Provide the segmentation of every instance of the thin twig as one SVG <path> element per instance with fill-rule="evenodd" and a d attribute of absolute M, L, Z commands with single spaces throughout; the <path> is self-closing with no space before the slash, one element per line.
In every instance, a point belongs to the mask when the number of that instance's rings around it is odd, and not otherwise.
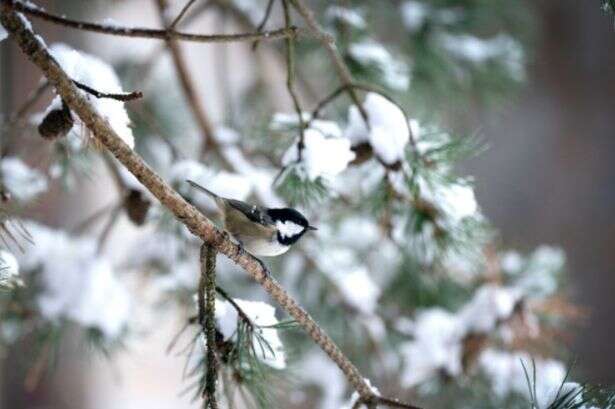
<path fill-rule="evenodd" d="M 45 92 L 49 89 L 50 85 L 48 81 L 44 81 L 40 82 L 36 89 L 28 96 L 26 100 L 10 117 L 9 123 L 17 123 L 21 121 L 29 110 L 35 105 Z"/>
<path fill-rule="evenodd" d="M 115 226 L 119 219 L 120 213 L 121 215 L 122 206 L 116 206 L 112 211 L 107 221 L 104 226 L 102 231 L 99 237 L 98 237 L 96 250 L 97 254 L 102 254 L 103 249 L 106 242 L 114 226 Z"/>
<path fill-rule="evenodd" d="M 230 303 L 235 309 L 241 319 L 247 324 L 250 329 L 254 329 L 255 325 L 252 321 L 239 305 L 236 302 L 233 298 L 228 295 L 225 290 L 217 286 L 216 290 L 220 296 Z"/>
<path fill-rule="evenodd" d="M 104 98 L 113 99 L 124 102 L 129 101 L 136 99 L 142 98 L 143 96 L 142 92 L 138 91 L 135 91 L 127 93 L 103 93 L 80 82 L 73 80 L 74 84 L 80 89 L 98 98 Z"/>
<path fill-rule="evenodd" d="M 297 160 L 301 162 L 302 154 L 305 144 L 305 124 L 303 118 L 303 112 L 294 85 L 295 71 L 294 48 L 294 39 L 287 38 L 286 41 L 286 54 L 287 76 L 286 85 L 289 93 L 292 99 L 294 108 L 297 115 L 299 124 L 300 136 L 297 146 L 297 151 L 298 153 Z M 284 12 L 285 26 L 290 27 L 292 23 L 288 4 L 288 0 L 282 0 L 283 8 Z"/>
<path fill-rule="evenodd" d="M 215 4 L 218 9 L 229 12 L 237 23 L 247 31 L 257 30 L 247 13 L 237 7 L 233 2 L 222 0 L 210 0 Z M 312 100 L 317 100 L 317 93 L 314 86 L 310 83 L 304 75 L 297 75 L 297 82 L 301 85 L 302 93 L 304 94 Z M 275 52 L 273 56 L 276 61 L 279 65 L 283 65 L 285 62 L 285 57 L 282 50 L 278 46 L 274 46 L 270 49 Z M 298 74 L 300 74 L 300 67 L 297 67 Z"/>
<path fill-rule="evenodd" d="M 29 27 L 28 22 L 15 12 L 4 0 L 0 5 L 0 22 L 6 29 L 25 55 L 39 68 L 72 110 L 88 128 L 97 140 L 109 150 L 160 202 L 164 206 L 196 236 L 240 266 L 271 295 L 274 300 L 300 325 L 311 338 L 343 372 L 347 380 L 365 401 L 369 401 L 375 394 L 361 373 L 317 323 L 312 318 L 285 290 L 272 276 L 264 264 L 231 241 L 227 234 L 217 229 L 210 220 L 189 203 L 148 166 L 138 154 L 125 143 L 109 125 L 107 121 L 98 114 L 90 102 L 82 95 L 64 71 L 53 59 L 42 41 L 38 39 Z"/>
<path fill-rule="evenodd" d="M 199 321 L 202 328 L 206 335 L 207 356 L 207 367 L 205 388 L 203 392 L 206 407 L 213 409 L 218 409 L 216 396 L 217 374 L 216 341 L 215 316 L 216 268 L 216 250 L 205 242 L 201 247 L 200 253 L 201 273 L 199 283 L 198 295 L 199 313 Z"/>
<path fill-rule="evenodd" d="M 169 26 L 169 30 L 174 30 L 177 25 L 181 20 L 190 8 L 196 1 L 197 0 L 188 0 L 180 12 L 176 17 L 171 23 Z"/>
<path fill-rule="evenodd" d="M 329 55 L 332 62 L 341 82 L 348 87 L 346 90 L 353 102 L 357 107 L 368 128 L 369 128 L 368 116 L 357 95 L 354 90 L 350 85 L 354 82 L 352 75 L 339 52 L 334 39 L 331 35 L 325 32 L 316 19 L 312 10 L 306 5 L 304 0 L 290 0 L 298 12 L 303 18 L 307 25 L 314 35 L 321 43 Z"/>
<path fill-rule="evenodd" d="M 110 203 L 97 210 L 89 216 L 75 225 L 75 226 L 68 230 L 73 234 L 81 234 L 89 227 L 107 213 L 117 208 L 122 206 L 121 201 L 116 203 Z"/>
<path fill-rule="evenodd" d="M 409 135 L 410 144 L 418 156 L 415 137 L 410 126 L 410 119 L 401 105 L 394 99 L 381 90 L 373 86 L 359 83 L 350 83 L 352 84 L 341 85 L 318 103 L 311 114 L 309 122 L 310 122 L 319 117 L 323 109 L 343 93 L 349 87 L 367 92 L 372 92 L 378 94 L 393 104 L 403 113 Z"/>
<path fill-rule="evenodd" d="M 244 41 L 251 42 L 257 40 L 275 40 L 283 38 L 296 36 L 300 30 L 293 26 L 290 30 L 286 28 L 258 33 L 217 34 L 209 35 L 187 33 L 167 30 L 135 27 L 125 27 L 114 25 L 108 25 L 81 21 L 67 18 L 49 13 L 38 7 L 15 0 L 3 0 L 3 4 L 29 16 L 37 18 L 53 23 L 76 29 L 110 35 L 129 37 L 134 37 L 151 39 L 166 40 L 170 38 L 187 41 L 213 43 L 214 42 L 239 42 Z"/>
<path fill-rule="evenodd" d="M 265 26 L 271 14 L 275 0 L 269 0 L 267 5 L 266 8 L 264 16 L 261 22 L 257 27 L 256 31 L 259 32 L 263 32 Z M 259 40 L 256 40 L 252 45 L 252 49 L 254 52 L 257 48 L 259 44 Z"/>
<path fill-rule="evenodd" d="M 202 144 L 202 156 L 209 150 L 219 153 L 219 148 L 215 138 L 213 126 L 204 108 L 197 92 L 188 68 L 187 63 L 179 43 L 173 39 L 168 39 L 167 44 L 171 54 L 177 74 L 178 79 L 181 85 L 188 105 L 202 134 L 203 141 Z M 165 15 L 165 10 L 167 6 L 166 0 L 157 0 L 156 2 L 158 7 L 159 15 L 161 22 L 166 26 Z M 233 168 L 223 155 L 218 155 L 227 169 Z"/>

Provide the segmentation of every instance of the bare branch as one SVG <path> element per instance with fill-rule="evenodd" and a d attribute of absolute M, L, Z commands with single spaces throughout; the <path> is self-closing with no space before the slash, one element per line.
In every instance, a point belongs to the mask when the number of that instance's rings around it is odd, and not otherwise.
<path fill-rule="evenodd" d="M 74 84 L 80 89 L 98 98 L 104 98 L 113 99 L 125 102 L 137 99 L 144 97 L 141 91 L 135 91 L 127 93 L 103 93 L 80 82 L 73 80 Z"/>
<path fill-rule="evenodd" d="M 189 107 L 203 136 L 202 151 L 202 155 L 209 150 L 219 152 L 219 148 L 214 135 L 213 127 L 198 95 L 181 48 L 178 42 L 173 39 L 168 39 L 167 43 L 176 69 L 177 75 Z M 156 0 L 157 5 L 161 22 L 166 26 L 165 16 L 164 12 L 166 8 L 166 0 Z M 218 155 L 227 169 L 232 169 L 231 164 L 227 161 L 223 155 Z"/>
<path fill-rule="evenodd" d="M 353 83 L 353 77 L 338 50 L 333 37 L 329 34 L 325 32 L 316 19 L 312 10 L 307 7 L 304 0 L 290 0 L 298 12 L 303 18 L 309 28 L 314 35 L 321 43 L 329 55 L 342 84 L 346 86 L 346 90 L 353 102 L 358 108 L 365 123 L 369 128 L 368 116 L 351 84 Z"/>
<path fill-rule="evenodd" d="M 297 35 L 299 31 L 296 27 L 286 28 L 270 31 L 265 31 L 258 33 L 216 34 L 211 35 L 184 33 L 173 30 L 168 30 L 134 27 L 127 27 L 86 22 L 67 18 L 49 13 L 44 10 L 33 5 L 14 0 L 3 0 L 4 7 L 10 7 L 29 16 L 41 19 L 56 24 L 76 29 L 110 35 L 126 37 L 134 37 L 163 40 L 174 39 L 186 41 L 210 43 L 221 42 L 239 42 L 244 41 L 251 42 L 257 40 L 275 40 L 288 37 L 293 37 Z"/>
<path fill-rule="evenodd" d="M 262 32 L 271 14 L 275 0 L 269 0 L 267 5 L 266 8 L 264 16 L 261 22 L 257 27 L 256 31 L 258 32 Z M 252 46 L 252 50 L 256 50 L 259 44 L 259 43 L 257 39 L 253 44 Z"/>
<path fill-rule="evenodd" d="M 176 17 L 171 23 L 169 26 L 169 30 L 174 30 L 177 25 L 181 20 L 190 8 L 196 1 L 197 0 L 188 0 L 180 12 Z M 211 4 L 209 1 L 207 4 Z"/>
<path fill-rule="evenodd" d="M 298 118 L 299 126 L 300 136 L 297 148 L 298 155 L 296 160 L 301 161 L 304 146 L 305 124 L 303 118 L 302 109 L 295 89 L 295 85 L 294 81 L 295 77 L 294 42 L 293 39 L 288 38 L 286 41 L 286 54 L 287 76 L 286 84 L 289 93 L 292 99 L 294 108 Z M 291 18 L 288 4 L 288 0 L 282 0 L 286 28 L 291 26 Z"/>

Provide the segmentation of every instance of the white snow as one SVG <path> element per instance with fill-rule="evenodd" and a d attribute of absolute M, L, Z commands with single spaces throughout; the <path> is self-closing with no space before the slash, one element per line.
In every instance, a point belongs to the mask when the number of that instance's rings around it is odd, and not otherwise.
<path fill-rule="evenodd" d="M 284 222 L 280 221 L 276 221 L 276 226 L 282 237 L 292 237 L 302 232 L 305 228 L 302 226 L 295 223 L 291 221 L 286 221 Z"/>
<path fill-rule="evenodd" d="M 131 297 L 126 287 L 114 273 L 110 263 L 105 258 L 96 256 L 96 243 L 94 239 L 69 237 L 66 233 L 33 223 L 28 223 L 27 228 L 35 241 L 35 245 L 28 247 L 25 253 L 20 256 L 23 271 L 41 270 L 42 293 L 39 295 L 38 302 L 42 315 L 52 320 L 66 318 L 74 321 L 85 327 L 99 329 L 107 338 L 117 338 L 126 326 L 130 316 Z"/>
<path fill-rule="evenodd" d="M 557 291 L 559 274 L 563 268 L 565 263 L 565 255 L 562 249 L 549 246 L 539 246 L 529 258 L 525 267 L 516 283 L 517 287 L 533 296 L 544 297 L 551 295 Z"/>
<path fill-rule="evenodd" d="M 325 13 L 325 17 L 329 20 L 333 21 L 337 20 L 342 22 L 350 26 L 360 29 L 366 28 L 366 23 L 365 19 L 362 14 L 356 8 L 354 9 L 338 6 L 330 6 Z"/>
<path fill-rule="evenodd" d="M 372 280 L 368 271 L 364 268 L 359 267 L 348 271 L 336 270 L 338 271 L 329 271 L 329 276 L 335 283 L 347 303 L 361 312 L 367 314 L 373 314 L 376 310 L 381 291 Z"/>
<path fill-rule="evenodd" d="M 261 347 L 256 339 L 254 341 L 254 349 L 261 360 L 266 364 L 276 369 L 284 369 L 286 366 L 286 354 L 276 328 L 267 328 L 275 325 L 279 322 L 275 316 L 275 307 L 263 302 L 249 301 L 234 298 L 234 300 L 237 304 L 256 326 L 262 328 L 255 328 L 270 347 L 265 346 Z M 230 302 L 217 300 L 216 303 L 216 319 L 218 323 L 218 328 L 227 340 L 234 337 L 236 332 L 238 316 L 236 309 L 232 306 Z"/>
<path fill-rule="evenodd" d="M 351 44 L 348 51 L 351 57 L 355 59 L 360 64 L 376 68 L 382 75 L 382 80 L 391 88 L 401 91 L 407 90 L 410 82 L 409 71 L 408 66 L 401 60 L 397 58 L 381 44 L 372 40 L 365 40 L 360 42 Z"/>
<path fill-rule="evenodd" d="M 110 65 L 97 57 L 73 49 L 66 44 L 56 43 L 48 49 L 61 66 L 72 79 L 105 93 L 123 93 L 124 91 L 114 70 Z M 113 130 L 117 133 L 120 138 L 132 148 L 134 147 L 134 139 L 130 125 L 130 121 L 123 102 L 106 98 L 97 98 L 88 94 L 85 94 L 101 116 L 106 119 Z"/>
<path fill-rule="evenodd" d="M 514 251 L 509 251 L 500 256 L 500 264 L 502 268 L 505 272 L 510 273 L 516 274 L 522 269 L 524 262 L 523 258 L 518 252 Z"/>
<path fill-rule="evenodd" d="M 377 156 L 384 162 L 388 164 L 393 164 L 403 159 L 406 145 L 409 141 L 409 131 L 404 114 L 397 106 L 379 94 L 369 93 L 364 101 L 363 106 L 367 113 L 370 126 L 368 130 L 358 109 L 354 105 L 349 108 L 348 125 L 344 135 L 351 140 L 354 145 L 363 142 L 369 142 Z"/>
<path fill-rule="evenodd" d="M 478 206 L 472 186 L 461 181 L 457 183 L 444 184 L 439 182 L 434 183 L 430 183 L 421 177 L 417 178 L 420 189 L 420 194 L 424 199 L 433 204 L 442 212 L 442 217 L 441 222 L 448 226 L 454 226 L 462 220 L 468 217 L 478 216 Z"/>
<path fill-rule="evenodd" d="M 303 112 L 301 116 L 304 122 L 310 121 L 310 128 L 319 132 L 328 137 L 339 138 L 343 137 L 341 128 L 336 122 L 322 119 L 311 119 L 311 113 Z M 288 131 L 299 127 L 299 123 L 298 116 L 294 113 L 284 113 L 278 112 L 273 115 L 270 125 L 270 129 L 276 131 Z"/>
<path fill-rule="evenodd" d="M 16 284 L 20 284 L 19 275 L 19 265 L 17 260 L 13 254 L 5 250 L 0 249 L 0 287 L 12 287 Z"/>
<path fill-rule="evenodd" d="M 532 357 L 525 353 L 500 351 L 493 349 L 488 349 L 482 353 L 478 365 L 491 381 L 494 393 L 500 397 L 505 397 L 511 393 L 517 393 L 529 397 L 529 388 L 522 364 L 527 367 L 531 380 L 532 374 Z M 566 376 L 565 366 L 560 362 L 553 360 L 546 360 L 535 358 L 536 370 L 536 395 L 538 408 L 547 408 L 555 397 Z"/>
<path fill-rule="evenodd" d="M 484 39 L 468 34 L 446 34 L 442 33 L 439 38 L 441 46 L 458 59 L 465 60 L 474 64 L 483 64 L 489 61 L 496 60 L 501 61 L 507 68 L 510 74 L 516 79 L 521 80 L 525 78 L 525 58 L 523 49 L 519 42 L 508 35 L 504 34 L 499 34 L 491 38 Z"/>
<path fill-rule="evenodd" d="M 317 130 L 312 128 L 304 130 L 304 147 L 301 153 L 301 161 L 302 169 L 308 179 L 313 181 L 320 177 L 329 180 L 344 171 L 348 165 L 355 157 L 355 155 L 351 148 L 350 140 L 343 138 L 327 137 Z M 283 166 L 288 166 L 297 162 L 299 158 L 298 143 L 294 143 L 286 152 L 283 156 L 282 160 Z"/>
<path fill-rule="evenodd" d="M 344 396 L 347 384 L 343 375 L 335 363 L 332 362 L 321 350 L 316 351 L 311 351 L 302 358 L 300 371 L 298 371 L 302 379 L 309 384 L 317 385 L 322 390 L 321 398 L 317 407 L 321 409 L 340 409 L 345 402 Z"/>
<path fill-rule="evenodd" d="M 490 334 L 513 313 L 514 307 L 520 296 L 515 289 L 487 284 L 477 290 L 472 299 L 456 312 L 452 313 L 439 308 L 433 308 L 421 311 L 413 322 L 400 321 L 399 325 L 403 326 L 405 332 L 409 332 L 415 339 L 402 345 L 401 350 L 406 362 L 402 375 L 402 382 L 407 386 L 413 386 L 423 382 L 437 375 L 441 371 L 445 371 L 448 375 L 456 376 L 461 373 L 461 361 L 463 350 L 463 341 L 468 334 Z"/>
<path fill-rule="evenodd" d="M 404 386 L 409 387 L 417 385 L 432 377 L 442 370 L 453 377 L 461 373 L 461 362 L 462 350 L 460 340 L 462 335 L 456 316 L 438 307 L 419 313 L 415 321 L 413 330 L 414 340 L 401 346 L 401 352 L 405 362 L 405 366 L 402 375 L 401 381 Z"/>
<path fill-rule="evenodd" d="M 16 157 L 8 157 L 1 160 L 0 167 L 3 181 L 5 186 L 17 201 L 27 202 L 31 200 L 48 189 L 48 185 L 46 177 L 38 170 L 31 168 L 20 159 Z"/>
<path fill-rule="evenodd" d="M 404 25 L 408 30 L 412 32 L 416 32 L 420 30 L 423 26 L 430 12 L 430 9 L 428 5 L 422 2 L 411 0 L 403 2 L 400 8 L 402 18 Z"/>
<path fill-rule="evenodd" d="M 8 37 L 8 33 L 0 23 L 0 42 Z"/>
<path fill-rule="evenodd" d="M 508 288 L 488 284 L 481 287 L 476 291 L 472 300 L 459 311 L 458 316 L 462 323 L 466 333 L 488 333 L 494 329 L 500 321 L 510 317 L 516 304 L 521 298 L 519 292 Z"/>

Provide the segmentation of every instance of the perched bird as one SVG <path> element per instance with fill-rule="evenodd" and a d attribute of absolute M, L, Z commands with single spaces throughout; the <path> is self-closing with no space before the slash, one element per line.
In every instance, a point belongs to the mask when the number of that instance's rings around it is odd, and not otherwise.
<path fill-rule="evenodd" d="M 309 230 L 317 230 L 317 228 L 309 225 L 308 220 L 297 210 L 290 208 L 267 208 L 246 203 L 239 200 L 224 198 L 190 180 L 186 180 L 191 186 L 207 194 L 213 198 L 223 217 L 224 229 L 247 251 L 255 256 L 277 256 L 283 254 Z"/>

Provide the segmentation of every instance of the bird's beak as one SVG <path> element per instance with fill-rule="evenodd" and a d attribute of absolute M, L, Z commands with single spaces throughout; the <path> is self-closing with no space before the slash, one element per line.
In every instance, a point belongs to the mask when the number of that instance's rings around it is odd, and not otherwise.
<path fill-rule="evenodd" d="M 308 224 L 307 229 L 307 230 L 311 230 L 314 231 L 319 230 L 315 227 L 313 226 L 309 226 Z"/>

